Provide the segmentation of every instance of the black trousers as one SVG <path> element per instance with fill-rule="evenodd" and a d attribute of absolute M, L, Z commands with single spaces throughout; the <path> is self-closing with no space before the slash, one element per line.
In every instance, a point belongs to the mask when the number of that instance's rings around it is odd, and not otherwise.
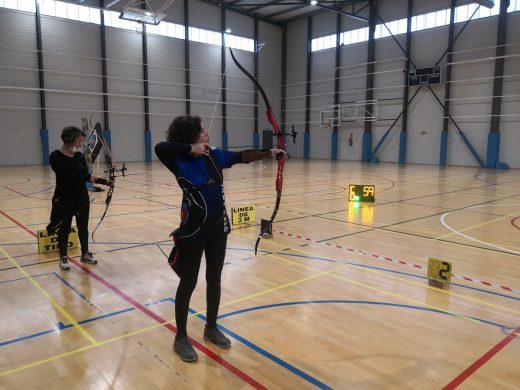
<path fill-rule="evenodd" d="M 57 231 L 58 235 L 58 244 L 60 257 L 67 256 L 67 251 L 68 237 L 72 223 L 72 218 L 75 216 L 82 253 L 88 251 L 88 226 L 90 206 L 90 202 L 87 190 L 75 196 L 63 196 L 55 194 L 52 200 L 51 222 L 47 227 L 48 234 L 52 234 Z"/>
<path fill-rule="evenodd" d="M 187 336 L 187 319 L 190 300 L 197 283 L 201 260 L 204 251 L 206 260 L 206 278 L 207 286 L 206 290 L 207 312 L 207 325 L 210 329 L 216 326 L 221 293 L 221 276 L 225 257 L 227 241 L 227 234 L 221 233 L 208 239 L 192 240 L 181 240 L 176 244 L 180 281 L 176 294 L 175 312 L 178 336 Z"/>

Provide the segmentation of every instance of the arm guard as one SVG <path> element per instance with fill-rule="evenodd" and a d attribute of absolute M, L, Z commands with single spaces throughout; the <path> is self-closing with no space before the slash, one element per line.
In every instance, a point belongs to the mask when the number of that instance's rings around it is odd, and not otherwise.
<path fill-rule="evenodd" d="M 259 151 L 255 150 L 246 150 L 241 152 L 241 163 L 249 163 L 251 162 L 260 160 L 271 156 L 271 150 L 269 149 L 264 149 Z"/>

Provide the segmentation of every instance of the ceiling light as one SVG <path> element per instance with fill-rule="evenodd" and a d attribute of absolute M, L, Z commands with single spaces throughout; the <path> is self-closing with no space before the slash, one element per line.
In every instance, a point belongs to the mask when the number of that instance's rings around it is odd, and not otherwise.
<path fill-rule="evenodd" d="M 309 2 L 311 3 L 310 4 L 314 6 L 315 5 L 319 2 L 317 0 L 313 0 Z"/>
<path fill-rule="evenodd" d="M 225 30 L 225 33 L 229 33 L 228 34 L 232 32 L 232 30 L 228 28 Z"/>
<path fill-rule="evenodd" d="M 126 6 L 120 15 L 120 19 L 128 20 L 142 23 L 149 24 L 158 25 L 166 16 L 166 14 L 153 12 L 139 8 L 128 6 Z"/>

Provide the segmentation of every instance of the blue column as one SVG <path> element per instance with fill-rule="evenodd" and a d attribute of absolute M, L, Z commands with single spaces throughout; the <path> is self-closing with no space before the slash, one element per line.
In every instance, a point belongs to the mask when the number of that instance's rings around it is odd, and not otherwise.
<path fill-rule="evenodd" d="M 222 146 L 224 150 L 228 150 L 228 133 L 225 131 L 223 131 L 222 134 Z"/>
<path fill-rule="evenodd" d="M 103 132 L 103 136 L 110 150 L 112 150 L 111 137 L 111 131 L 108 129 L 104 129 Z"/>
<path fill-rule="evenodd" d="M 487 153 L 486 164 L 486 168 L 509 169 L 509 164 L 499 162 L 500 142 L 500 133 L 491 131 L 488 135 Z"/>
<path fill-rule="evenodd" d="M 362 156 L 362 161 L 368 161 L 369 157 L 371 153 L 372 137 L 372 133 L 367 133 L 366 131 L 363 135 Z"/>
<path fill-rule="evenodd" d="M 310 132 L 305 132 L 304 135 L 304 159 L 309 159 L 310 153 Z"/>
<path fill-rule="evenodd" d="M 337 160 L 338 141 L 338 133 L 333 131 L 331 135 L 331 160 Z"/>
<path fill-rule="evenodd" d="M 253 133 L 253 145 L 255 150 L 258 150 L 259 148 L 259 132 L 257 131 Z"/>
<path fill-rule="evenodd" d="M 151 162 L 152 160 L 152 147 L 151 143 L 152 143 L 151 135 L 151 131 L 148 129 L 144 131 L 145 137 L 145 148 L 146 158 L 146 162 Z"/>
<path fill-rule="evenodd" d="M 49 142 L 48 129 L 42 129 L 44 128 L 40 129 L 40 134 L 42 150 L 42 159 L 43 165 L 49 165 Z"/>
<path fill-rule="evenodd" d="M 399 158 L 399 163 L 403 165 L 406 161 L 406 152 L 407 142 L 406 144 L 407 138 L 407 134 L 405 131 L 401 131 L 400 136 Z"/>
<path fill-rule="evenodd" d="M 439 165 L 442 166 L 446 166 L 447 158 L 447 152 L 448 132 L 444 129 L 441 133 L 440 155 Z"/>

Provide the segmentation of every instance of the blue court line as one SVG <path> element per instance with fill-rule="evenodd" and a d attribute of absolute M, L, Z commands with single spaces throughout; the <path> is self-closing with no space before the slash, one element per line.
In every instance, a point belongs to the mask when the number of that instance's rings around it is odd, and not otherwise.
<path fill-rule="evenodd" d="M 373 269 L 381 271 L 403 275 L 421 279 L 425 280 L 429 279 L 427 277 L 410 273 L 399 271 L 392 270 L 380 267 L 366 265 L 344 261 L 338 261 L 331 259 L 312 256 L 303 255 L 295 254 L 291 254 L 284 252 L 279 252 L 275 254 L 281 255 L 304 258 L 314 260 L 324 261 L 347 264 L 357 267 Z M 509 299 L 520 301 L 520 297 L 517 297 L 505 294 L 484 289 L 465 285 L 453 282 L 449 285 L 454 285 L 463 288 L 477 291 L 489 294 L 498 296 Z"/>
<path fill-rule="evenodd" d="M 332 390 L 332 388 L 321 382 L 317 379 L 313 377 L 292 365 L 281 359 L 255 344 L 240 336 L 236 333 L 226 328 L 219 324 L 218 327 L 221 331 L 231 336 L 256 352 L 260 354 L 296 375 L 310 383 L 321 389 L 328 389 Z M 203 314 L 196 314 L 197 312 L 189 307 L 189 312 L 195 315 L 204 321 L 208 320 Z M 218 318 L 224 318 L 234 314 L 228 313 L 230 314 L 218 316 Z M 235 314 L 243 311 L 238 311 Z"/>
<path fill-rule="evenodd" d="M 0 281 L 0 284 L 13 282 L 23 280 L 27 281 L 27 279 L 26 277 L 23 277 L 19 278 L 2 281 Z M 48 275 L 55 273 L 56 272 L 50 272 L 46 273 L 34 275 L 31 275 L 32 278 Z"/>
<path fill-rule="evenodd" d="M 383 306 L 413 309 L 454 316 L 457 315 L 425 307 L 382 302 L 366 301 L 338 300 L 319 300 L 317 301 L 301 301 L 264 305 L 240 310 L 222 315 L 218 317 L 220 319 L 236 315 L 259 310 L 287 306 L 306 304 L 338 304 L 338 303 L 379 305 Z M 256 352 L 310 383 L 320 388 L 327 389 L 331 389 L 330 387 L 304 372 L 230 330 L 220 325 L 219 329 L 236 339 Z M 132 307 L 114 312 L 105 314 L 77 322 L 83 324 L 114 316 L 136 310 Z M 0 347 L 6 345 L 51 333 L 56 331 L 56 329 L 51 329 L 45 331 L 0 343 Z M 469 316 L 468 317 L 485 324 L 491 325 L 503 329 L 508 327 L 505 325 Z M 74 287 L 54 272 L 53 272 L 64 284 L 75 292 L 81 297 L 85 296 Z M 170 302 L 175 303 L 174 298 L 168 297 L 145 305 L 149 306 L 164 302 Z M 58 322 L 57 329 L 61 331 L 72 327 L 72 325 Z M 205 321 L 206 317 L 189 308 L 190 312 Z M 328 259 L 323 259 L 327 261 L 336 261 Z"/>
<path fill-rule="evenodd" d="M 110 317 L 124 313 L 132 311 L 136 311 L 135 310 L 134 306 L 129 308 L 120 310 L 113 312 L 90 318 L 85 320 L 79 321 L 78 322 L 80 325 L 96 321 L 102 319 Z M 74 326 L 75 325 L 69 324 L 65 324 L 62 322 L 58 322 L 57 325 L 58 329 L 62 330 L 70 328 Z"/>
<path fill-rule="evenodd" d="M 266 305 L 259 306 L 228 313 L 217 317 L 220 319 L 236 315 L 259 310 L 287 306 L 307 304 L 336 304 L 340 303 L 377 305 L 402 308 L 413 309 L 454 316 L 454 314 L 443 312 L 439 310 L 417 306 L 398 304 L 382 302 L 343 300 L 321 300 L 317 301 L 300 301 Z M 326 389 L 331 389 L 330 387 L 306 373 L 274 355 L 223 326 L 219 325 L 219 328 L 225 333 L 238 340 L 251 349 L 303 379 L 319 388 Z M 83 324 L 136 310 L 132 307 L 114 312 L 94 317 L 78 322 L 79 324 Z M 45 331 L 0 343 L 0 347 L 6 345 L 51 333 L 56 331 L 56 329 L 51 329 Z M 474 317 L 468 317 L 483 323 L 504 329 L 508 326 Z M 145 305 L 149 306 L 164 302 L 170 302 L 175 303 L 174 298 L 168 297 Z M 72 324 L 57 323 L 57 329 L 61 331 L 72 327 Z M 206 321 L 206 317 L 189 308 L 190 313 L 194 314 L 201 319 Z"/>
<path fill-rule="evenodd" d="M 30 239 L 27 239 L 27 242 L 9 243 L 0 243 L 1 246 L 16 246 L 21 245 L 26 246 L 29 244 L 38 244 L 32 241 L 34 240 Z M 6 260 L 9 258 L 4 258 L 1 260 Z"/>
<path fill-rule="evenodd" d="M 393 303 L 385 302 L 369 301 L 347 300 L 319 300 L 315 301 L 297 301 L 274 304 L 264 305 L 240 310 L 221 315 L 219 318 L 224 318 L 235 315 L 249 312 L 259 310 L 277 307 L 307 304 L 330 304 L 328 303 L 336 304 L 340 303 L 357 304 L 378 305 L 383 306 L 394 307 L 426 311 L 447 315 L 455 317 L 460 317 L 459 315 L 439 310 L 426 307 Z M 482 319 L 477 317 L 465 316 L 465 317 L 473 319 L 479 322 L 497 327 L 501 329 L 507 327 L 506 325 Z"/>
<path fill-rule="evenodd" d="M 22 341 L 26 340 L 40 336 L 51 333 L 56 332 L 56 329 L 50 329 L 48 330 L 42 331 L 37 333 L 13 339 L 3 342 L 0 343 L 0 347 Z"/>
<path fill-rule="evenodd" d="M 136 211 L 125 213 L 113 214 L 109 217 L 114 217 L 121 216 L 141 214 L 150 213 L 161 211 L 165 211 L 178 208 L 180 207 L 169 206 L 171 207 L 167 207 L 151 211 L 147 210 L 145 211 Z M 12 209 L 3 210 L 7 212 L 13 211 L 30 210 L 40 208 L 50 208 L 47 206 L 42 206 L 40 207 Z M 45 227 L 49 222 L 44 222 L 42 223 L 34 223 L 24 225 L 30 227 L 40 226 Z M 8 226 L 4 227 L 0 227 L 0 230 L 9 229 L 13 229 L 13 226 Z M 92 219 L 100 219 L 102 216 L 91 216 Z"/>

